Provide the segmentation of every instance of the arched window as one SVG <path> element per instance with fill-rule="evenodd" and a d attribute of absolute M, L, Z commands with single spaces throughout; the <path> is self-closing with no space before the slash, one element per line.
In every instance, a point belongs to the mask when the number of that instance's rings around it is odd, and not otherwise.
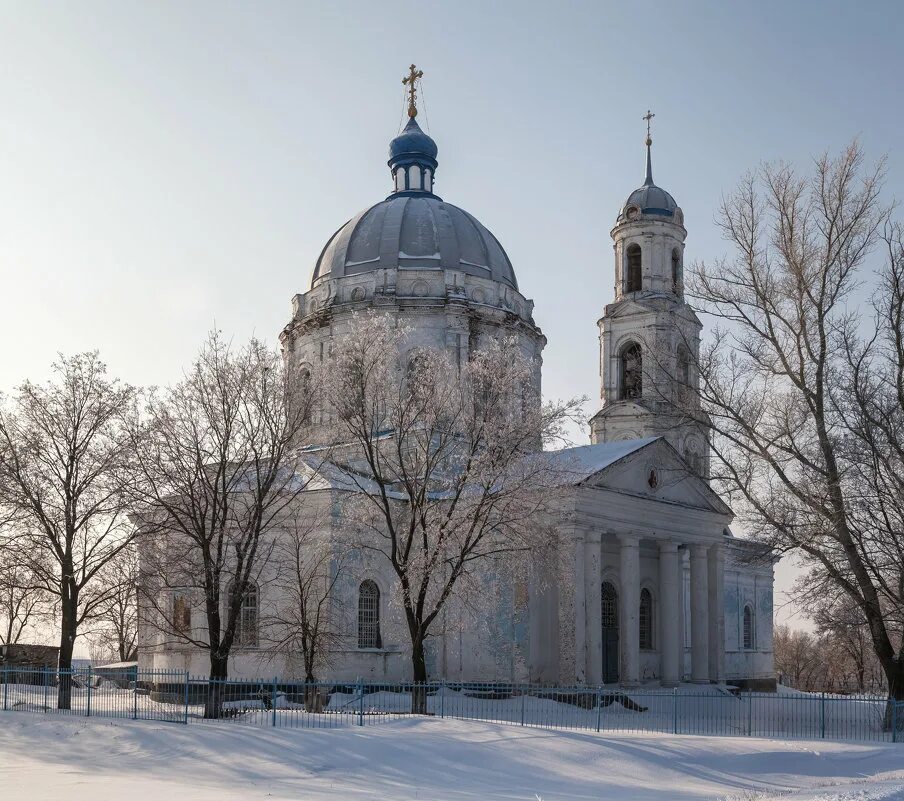
<path fill-rule="evenodd" d="M 358 617 L 358 648 L 382 648 L 380 630 L 380 616 L 379 605 L 380 593 L 376 583 L 371 580 L 366 580 L 359 586 Z"/>
<path fill-rule="evenodd" d="M 623 348 L 620 358 L 619 396 L 621 400 L 641 398 L 642 394 L 642 353 L 640 345 L 634 341 Z"/>
<path fill-rule="evenodd" d="M 684 345 L 679 345 L 677 351 L 677 379 L 680 385 L 686 386 L 690 386 L 690 359 L 688 351 Z"/>
<path fill-rule="evenodd" d="M 752 650 L 755 646 L 753 612 L 749 604 L 744 606 L 743 615 L 743 648 L 746 650 Z"/>
<path fill-rule="evenodd" d="M 173 596 L 172 609 L 172 624 L 174 632 L 178 634 L 185 635 L 191 631 L 191 607 L 188 599 L 185 595 L 177 593 Z"/>
<path fill-rule="evenodd" d="M 311 422 L 313 409 L 313 386 L 311 378 L 311 372 L 307 367 L 303 367 L 300 371 L 298 384 L 299 390 L 298 396 L 299 412 L 302 424 L 307 424 Z"/>
<path fill-rule="evenodd" d="M 618 599 L 617 592 L 614 586 L 611 582 L 606 581 L 602 583 L 601 592 L 602 628 L 618 628 Z"/>
<path fill-rule="evenodd" d="M 645 588 L 640 592 L 639 621 L 639 647 L 643 650 L 653 650 L 653 604 L 651 592 Z"/>
<path fill-rule="evenodd" d="M 680 285 L 680 257 L 678 249 L 673 249 L 671 257 L 672 279 L 673 288 L 677 292 Z"/>
<path fill-rule="evenodd" d="M 245 590 L 241 599 L 238 617 L 236 623 L 234 642 L 236 646 L 249 648 L 258 647 L 259 599 L 259 593 L 257 585 L 249 581 L 245 586 Z M 234 596 L 235 586 L 233 582 L 229 589 L 229 596 L 230 602 Z"/>
<path fill-rule="evenodd" d="M 641 247 L 635 243 L 628 246 L 626 254 L 626 291 L 631 292 L 640 291 L 642 287 L 642 256 Z"/>

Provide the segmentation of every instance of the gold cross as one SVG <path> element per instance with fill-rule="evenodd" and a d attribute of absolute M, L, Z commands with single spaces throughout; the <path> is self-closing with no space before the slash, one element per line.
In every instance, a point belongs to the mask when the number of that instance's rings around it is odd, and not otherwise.
<path fill-rule="evenodd" d="M 651 121 L 655 114 L 648 110 L 646 114 L 642 118 L 647 124 L 647 145 L 651 144 Z"/>
<path fill-rule="evenodd" d="M 411 64 L 409 70 L 409 75 L 402 79 L 402 83 L 408 86 L 409 101 L 408 112 L 408 116 L 413 119 L 417 114 L 416 101 L 416 81 L 423 77 L 423 71 L 417 70 L 415 65 Z"/>

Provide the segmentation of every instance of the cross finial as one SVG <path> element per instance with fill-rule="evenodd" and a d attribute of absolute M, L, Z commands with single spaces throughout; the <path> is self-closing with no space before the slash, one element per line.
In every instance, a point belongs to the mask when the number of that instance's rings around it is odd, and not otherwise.
<path fill-rule="evenodd" d="M 417 114 L 416 99 L 416 83 L 423 75 L 423 71 L 417 69 L 415 65 L 411 64 L 409 70 L 409 75 L 402 79 L 402 83 L 408 87 L 409 100 L 408 111 L 408 116 L 413 119 Z"/>
<path fill-rule="evenodd" d="M 651 134 L 651 121 L 655 114 L 648 110 L 646 114 L 642 118 L 647 124 L 647 138 L 646 142 L 647 146 L 652 145 Z"/>

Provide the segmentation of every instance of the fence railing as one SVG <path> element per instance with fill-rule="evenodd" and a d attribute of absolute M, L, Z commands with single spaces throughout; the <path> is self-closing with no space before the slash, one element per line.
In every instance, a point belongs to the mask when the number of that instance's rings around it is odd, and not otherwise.
<path fill-rule="evenodd" d="M 176 671 L 125 671 L 121 673 L 0 668 L 2 710 L 191 723 L 207 722 L 290 728 L 325 728 L 369 725 L 416 714 L 463 720 L 477 720 L 529 727 L 626 732 L 747 736 L 904 742 L 904 704 L 879 695 L 841 695 L 805 693 L 780 689 L 778 693 L 730 692 L 724 688 L 684 686 L 671 690 L 657 688 L 559 687 L 496 683 L 431 682 L 426 684 L 355 682 L 314 682 L 277 678 L 213 680 Z"/>

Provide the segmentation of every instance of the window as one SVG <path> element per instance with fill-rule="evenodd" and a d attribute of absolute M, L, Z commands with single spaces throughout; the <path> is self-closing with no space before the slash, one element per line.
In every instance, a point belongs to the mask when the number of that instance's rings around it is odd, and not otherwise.
<path fill-rule="evenodd" d="M 639 647 L 643 650 L 653 650 L 653 604 L 651 592 L 645 588 L 640 592 L 639 621 Z"/>
<path fill-rule="evenodd" d="M 640 246 L 636 244 L 632 244 L 628 246 L 626 256 L 627 277 L 626 282 L 626 291 L 631 292 L 640 291 L 642 287 L 642 255 Z"/>
<path fill-rule="evenodd" d="M 680 285 L 680 256 L 677 249 L 673 249 L 671 257 L 672 279 L 673 288 L 677 292 Z"/>
<path fill-rule="evenodd" d="M 602 585 L 601 590 L 602 628 L 618 628 L 618 599 L 617 592 L 614 586 L 611 582 L 605 581 Z"/>
<path fill-rule="evenodd" d="M 299 412 L 302 424 L 306 424 L 311 423 L 313 402 L 313 389 L 310 370 L 306 367 L 301 369 L 299 376 L 299 399 L 300 407 Z"/>
<path fill-rule="evenodd" d="M 250 581 L 246 586 L 241 599 L 235 631 L 235 645 L 240 647 L 253 648 L 258 646 L 259 596 L 257 585 Z M 231 601 L 234 596 L 235 588 L 233 583 L 230 587 L 229 597 Z"/>
<path fill-rule="evenodd" d="M 686 386 L 690 386 L 690 359 L 688 351 L 683 345 L 679 345 L 677 352 L 677 379 L 680 385 Z"/>
<path fill-rule="evenodd" d="M 191 630 L 191 608 L 188 599 L 183 595 L 177 594 L 173 596 L 172 611 L 172 626 L 175 633 L 182 635 L 188 634 Z"/>
<path fill-rule="evenodd" d="M 622 351 L 620 359 L 620 380 L 619 395 L 621 400 L 641 398 L 642 394 L 642 353 L 640 345 L 636 343 L 629 343 Z"/>
<path fill-rule="evenodd" d="M 744 606 L 743 615 L 743 648 L 746 650 L 753 650 L 755 645 L 753 618 L 753 611 L 749 604 Z"/>
<path fill-rule="evenodd" d="M 358 615 L 358 648 L 381 648 L 379 600 L 380 596 L 379 587 L 371 580 L 366 580 L 360 585 L 359 592 Z"/>

